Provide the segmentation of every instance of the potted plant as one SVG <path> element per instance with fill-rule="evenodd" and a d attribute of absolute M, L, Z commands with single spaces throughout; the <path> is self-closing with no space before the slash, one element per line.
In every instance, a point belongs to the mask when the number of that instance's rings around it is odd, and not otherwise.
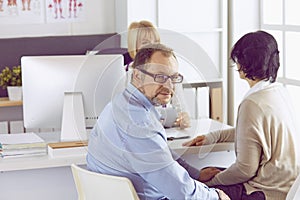
<path fill-rule="evenodd" d="M 7 89 L 8 93 L 9 100 L 13 101 L 17 101 L 22 99 L 22 86 L 21 67 L 19 66 L 13 66 L 12 68 L 6 67 L 1 71 L 0 76 L 0 85 L 3 89 Z"/>

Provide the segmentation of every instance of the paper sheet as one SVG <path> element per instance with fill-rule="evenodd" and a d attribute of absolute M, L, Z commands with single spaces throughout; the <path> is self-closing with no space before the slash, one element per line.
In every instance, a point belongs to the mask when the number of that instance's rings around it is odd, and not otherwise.
<path fill-rule="evenodd" d="M 23 133 L 5 134 L 0 134 L 0 144 L 15 144 L 32 143 L 39 143 L 44 142 L 44 140 L 34 133 L 32 132 L 28 133 Z"/>

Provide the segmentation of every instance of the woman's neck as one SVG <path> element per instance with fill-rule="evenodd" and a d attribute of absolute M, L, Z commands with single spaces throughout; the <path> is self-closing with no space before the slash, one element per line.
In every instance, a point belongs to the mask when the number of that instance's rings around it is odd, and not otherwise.
<path fill-rule="evenodd" d="M 246 80 L 248 83 L 251 89 L 256 83 L 257 83 L 262 80 L 258 79 L 253 80 L 249 79 L 246 79 Z"/>

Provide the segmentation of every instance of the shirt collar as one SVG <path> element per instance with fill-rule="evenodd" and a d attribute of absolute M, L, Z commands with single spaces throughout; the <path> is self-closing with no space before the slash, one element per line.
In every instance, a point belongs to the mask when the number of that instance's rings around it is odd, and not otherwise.
<path fill-rule="evenodd" d="M 160 120 L 161 120 L 161 115 L 157 110 L 155 107 L 147 97 L 133 85 L 129 83 L 124 93 L 124 95 L 130 103 L 129 104 L 137 105 L 141 106 L 146 110 L 149 115 L 150 119 L 152 115 L 154 121 L 149 120 L 151 123 L 147 125 L 147 130 L 154 130 L 157 132 L 161 133 L 165 132 Z M 143 126 L 144 125 L 139 125 L 138 128 L 134 128 L 135 131 L 129 131 L 132 133 L 136 133 L 136 135 L 140 135 L 140 131 Z M 126 127 L 126 126 L 131 123 L 125 123 L 124 127 Z M 124 123 L 124 118 L 123 118 L 120 123 Z M 166 135 L 162 134 L 165 139 L 166 139 Z M 129 126 L 132 127 L 132 124 Z M 151 129 L 148 125 L 150 125 Z M 145 133 L 143 136 L 144 137 Z"/>
<path fill-rule="evenodd" d="M 155 110 L 155 107 L 154 106 L 148 98 L 140 91 L 133 85 L 130 83 L 129 83 L 126 90 L 129 92 L 129 95 L 133 95 L 134 98 L 140 102 L 138 103 L 140 103 L 148 110 Z"/>
<path fill-rule="evenodd" d="M 250 88 L 246 94 L 245 93 L 244 99 L 251 95 L 252 94 L 259 91 L 264 89 L 270 86 L 271 84 L 271 82 L 269 81 L 262 80 L 258 82 L 254 85 L 254 86 Z"/>

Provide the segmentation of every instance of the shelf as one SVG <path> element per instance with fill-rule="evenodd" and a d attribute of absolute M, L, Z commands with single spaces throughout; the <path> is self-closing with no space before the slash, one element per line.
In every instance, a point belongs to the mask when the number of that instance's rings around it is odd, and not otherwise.
<path fill-rule="evenodd" d="M 6 97 L 1 97 L 0 100 L 0 107 L 5 107 L 18 106 L 22 106 L 23 104 L 23 102 L 21 101 L 11 101 Z"/>
<path fill-rule="evenodd" d="M 214 79 L 207 81 L 202 81 L 190 83 L 183 83 L 183 88 L 193 88 L 197 91 L 195 93 L 196 111 L 195 116 L 197 119 L 198 113 L 198 106 L 199 108 L 198 102 L 197 89 L 203 87 L 208 87 L 209 89 L 209 105 L 210 111 L 209 116 L 210 118 L 220 122 L 223 122 L 223 84 L 222 79 L 218 78 L 220 79 Z"/>

